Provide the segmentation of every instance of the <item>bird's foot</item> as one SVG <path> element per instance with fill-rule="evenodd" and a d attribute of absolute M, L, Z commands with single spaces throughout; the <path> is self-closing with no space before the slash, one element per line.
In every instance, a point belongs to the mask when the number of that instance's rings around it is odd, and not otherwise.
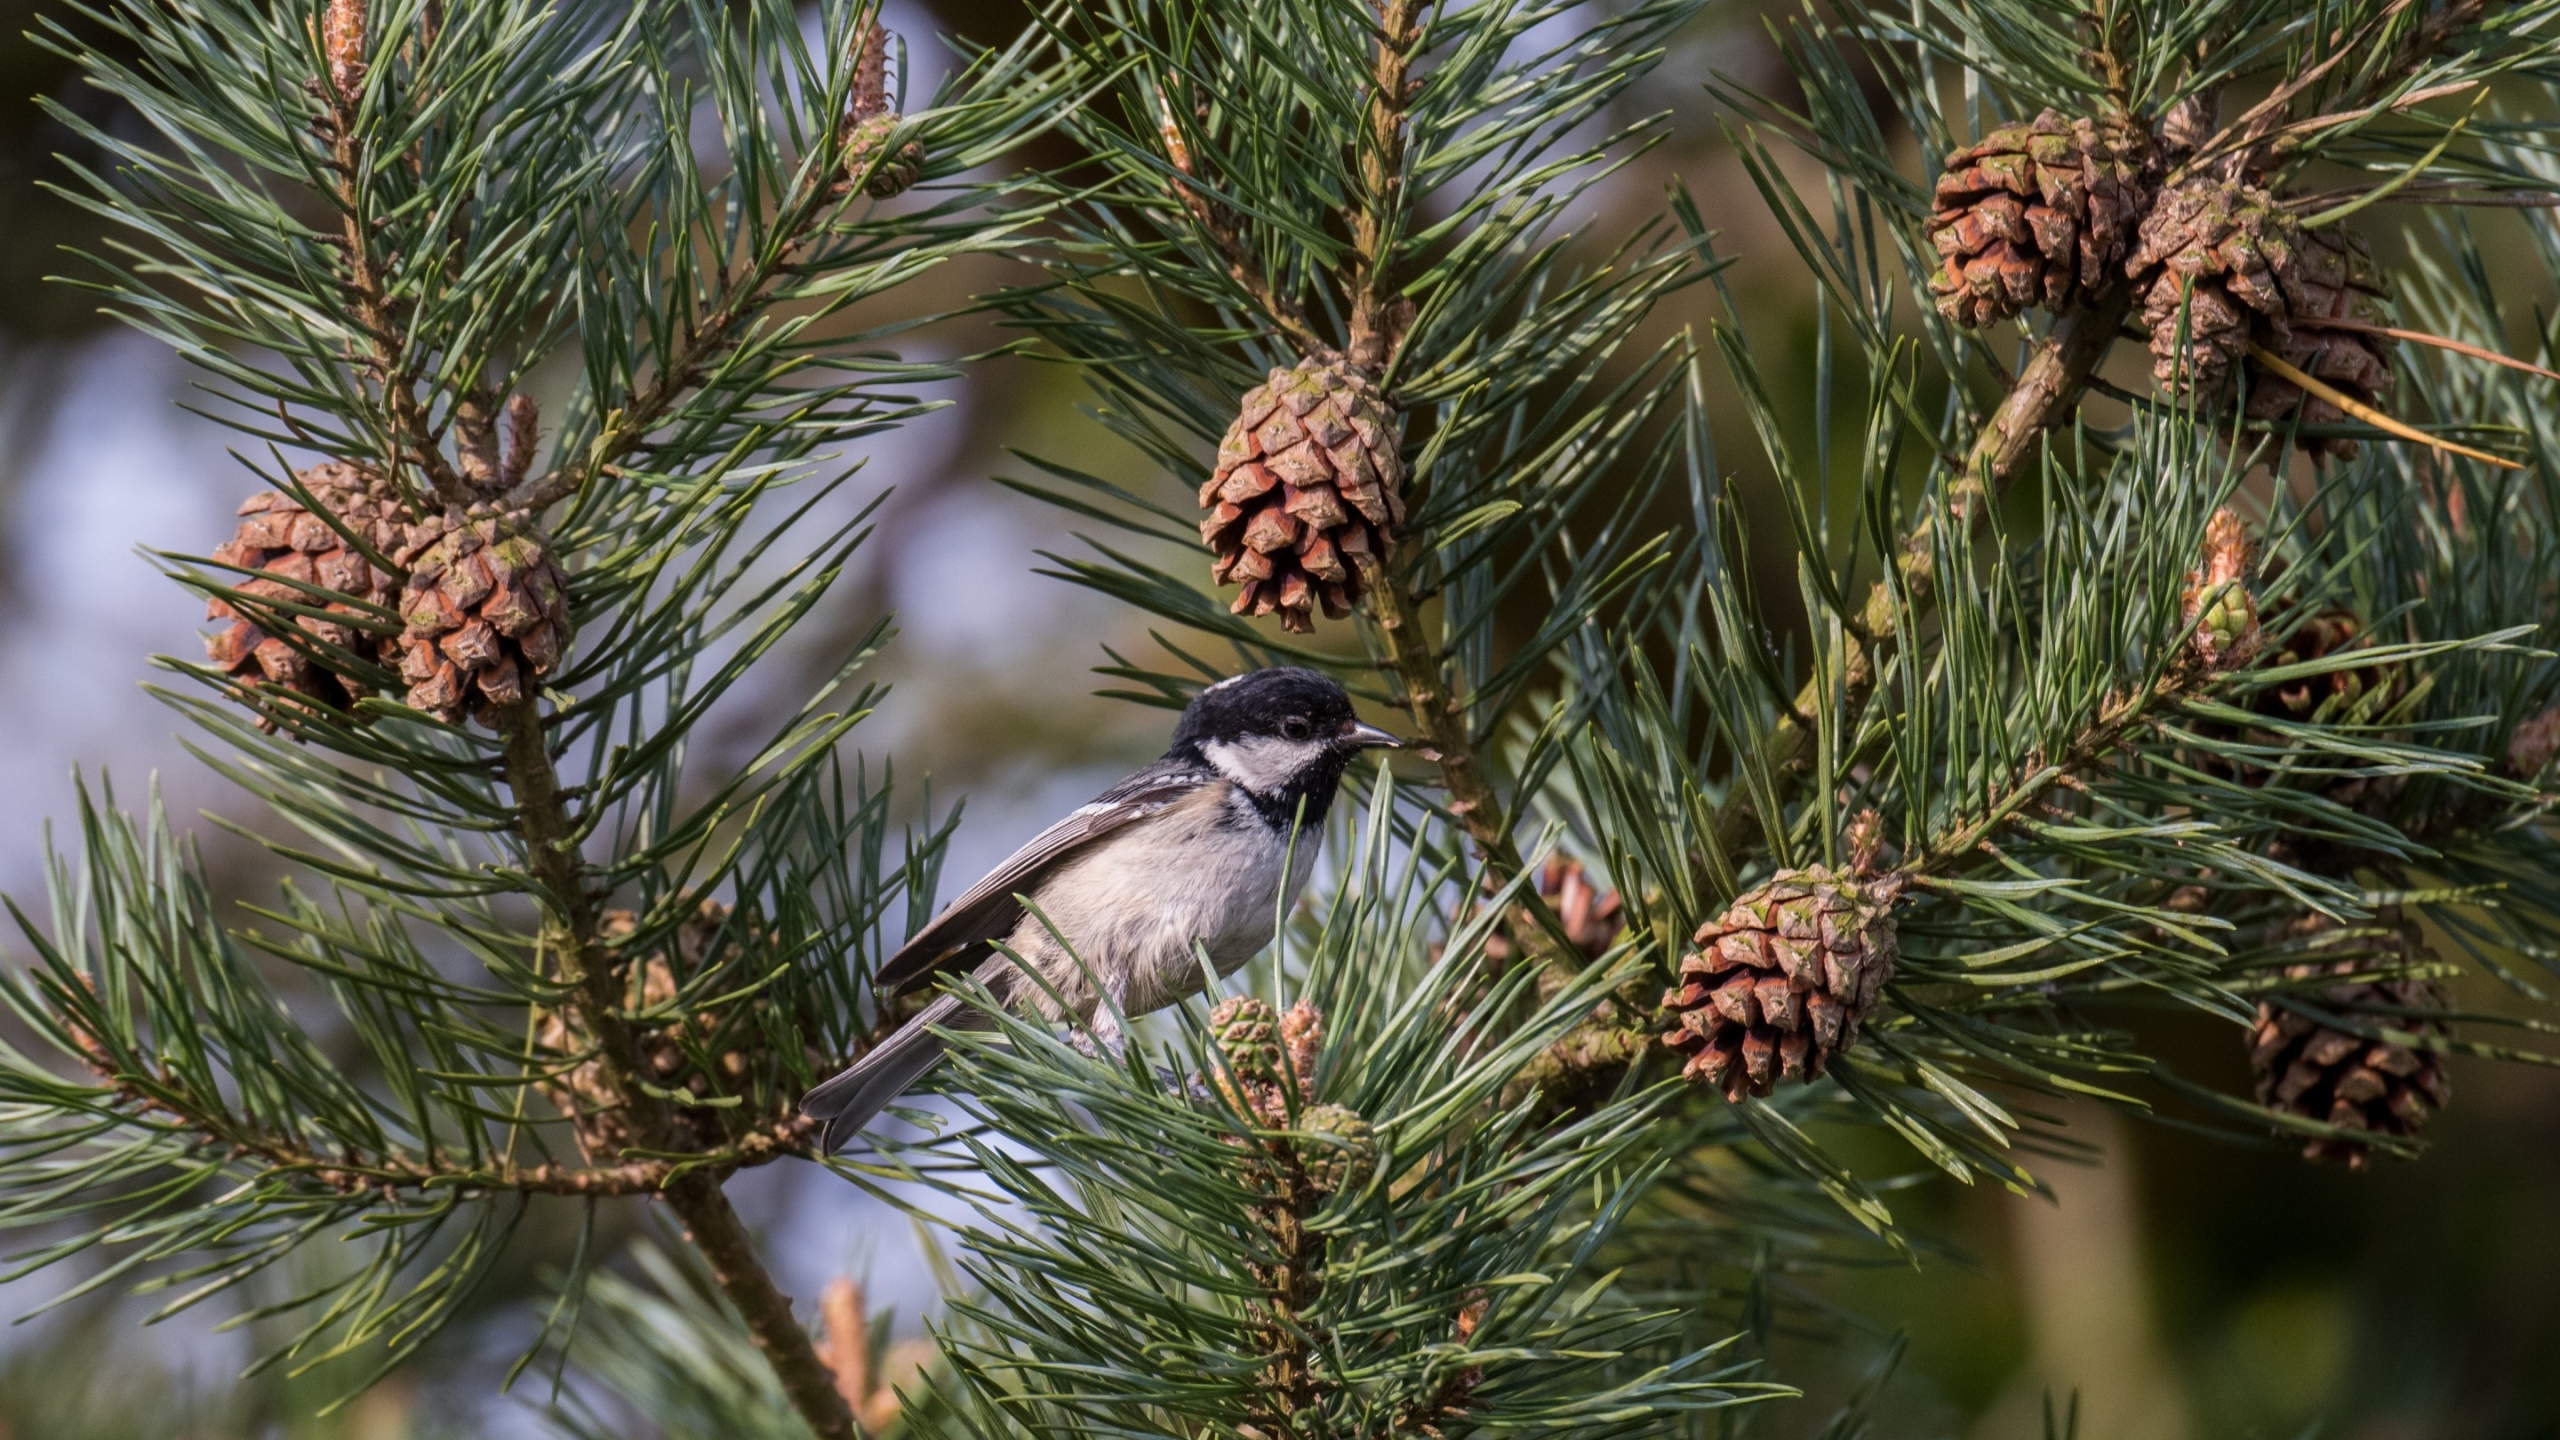
<path fill-rule="evenodd" d="M 1127 1054 L 1127 1039 L 1123 1028 L 1116 1016 L 1105 1009 L 1096 1014 L 1088 1028 L 1079 1028 L 1072 1034 L 1071 1043 L 1077 1051 L 1090 1059 L 1108 1059 L 1115 1063 L 1122 1061 Z"/>

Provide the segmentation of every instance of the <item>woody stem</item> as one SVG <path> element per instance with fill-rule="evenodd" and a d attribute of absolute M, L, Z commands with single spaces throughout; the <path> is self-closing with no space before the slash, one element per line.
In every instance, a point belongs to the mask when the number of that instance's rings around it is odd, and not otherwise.
<path fill-rule="evenodd" d="M 548 749 L 539 699 L 529 697 L 499 709 L 497 720 L 504 743 L 504 776 L 516 803 L 515 823 L 544 913 L 540 940 L 596 1053 L 592 1062 L 599 1082 L 623 1112 L 632 1144 L 661 1154 L 673 1148 L 665 1104 L 642 1086 L 639 1042 L 622 1015 L 622 984 L 600 939 L 599 916 L 563 788 Z M 715 1176 L 694 1170 L 660 1190 L 799 1412 L 820 1440 L 858 1440 L 854 1417 L 784 1295 L 762 1264 L 746 1231 Z"/>

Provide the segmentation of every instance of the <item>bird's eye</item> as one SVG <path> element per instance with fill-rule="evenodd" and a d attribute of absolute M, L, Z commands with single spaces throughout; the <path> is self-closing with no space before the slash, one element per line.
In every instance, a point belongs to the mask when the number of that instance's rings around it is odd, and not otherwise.
<path fill-rule="evenodd" d="M 1280 732 L 1283 738 L 1293 741 L 1304 741 L 1312 735 L 1312 725 L 1306 717 L 1293 715 L 1283 719 L 1280 726 Z"/>

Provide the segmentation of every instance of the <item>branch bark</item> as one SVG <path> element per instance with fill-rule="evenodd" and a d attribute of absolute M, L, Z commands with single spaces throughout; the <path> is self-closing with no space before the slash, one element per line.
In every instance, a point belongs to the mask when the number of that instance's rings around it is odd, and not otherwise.
<path fill-rule="evenodd" d="M 1353 264 L 1349 360 L 1372 377 L 1384 373 L 1403 328 L 1394 322 L 1395 304 L 1390 260 L 1393 232 L 1400 216 L 1405 164 L 1405 108 L 1409 95 L 1411 53 L 1419 41 L 1420 0 L 1384 0 L 1359 159 L 1361 201 L 1351 217 Z"/>

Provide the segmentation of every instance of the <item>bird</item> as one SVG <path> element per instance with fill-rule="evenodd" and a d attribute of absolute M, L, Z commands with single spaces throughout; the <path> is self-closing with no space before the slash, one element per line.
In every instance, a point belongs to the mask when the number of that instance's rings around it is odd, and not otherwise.
<path fill-rule="evenodd" d="M 1115 1054 L 1124 1043 L 1119 1020 L 1177 1003 L 1203 987 L 1198 946 L 1223 978 L 1269 943 L 1279 914 L 1294 903 L 1311 873 L 1327 811 L 1353 758 L 1364 749 L 1399 747 L 1394 735 L 1360 721 L 1340 684 L 1313 669 L 1283 666 L 1249 671 L 1203 688 L 1185 706 L 1167 751 L 1033 838 L 944 909 L 877 970 L 874 987 L 883 997 L 909 993 L 950 975 L 972 974 L 1008 1006 L 1054 1020 L 1071 1015 Z M 799 1111 L 820 1122 L 823 1153 L 837 1151 L 944 1058 L 943 1030 L 982 1028 L 991 1023 L 954 993 L 944 993 L 843 1071 L 806 1092 Z M 999 945 L 1038 973 L 1029 982 Z"/>

